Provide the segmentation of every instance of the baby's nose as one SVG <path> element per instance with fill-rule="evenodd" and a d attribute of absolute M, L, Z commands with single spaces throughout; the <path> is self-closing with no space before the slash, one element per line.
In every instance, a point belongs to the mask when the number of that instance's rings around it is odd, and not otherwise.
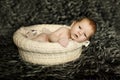
<path fill-rule="evenodd" d="M 77 33 L 82 34 L 83 34 L 83 31 L 80 31 Z"/>

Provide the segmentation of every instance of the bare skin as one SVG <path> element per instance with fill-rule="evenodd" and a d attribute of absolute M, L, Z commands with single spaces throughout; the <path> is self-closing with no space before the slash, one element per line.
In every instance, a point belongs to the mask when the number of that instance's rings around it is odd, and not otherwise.
<path fill-rule="evenodd" d="M 69 39 L 71 39 L 78 42 L 82 42 L 88 40 L 89 40 L 89 39 L 94 33 L 94 29 L 93 31 L 92 24 L 91 26 L 89 20 L 85 18 L 85 19 L 80 20 L 82 21 L 76 22 L 74 21 L 71 25 L 71 29 L 63 27 L 58 29 L 55 31 L 48 34 L 49 33 L 42 33 L 36 36 L 37 37 L 32 37 L 31 39 L 36 41 L 47 42 L 57 42 L 63 46 L 64 47 L 66 47 L 68 45 L 69 41 Z"/>

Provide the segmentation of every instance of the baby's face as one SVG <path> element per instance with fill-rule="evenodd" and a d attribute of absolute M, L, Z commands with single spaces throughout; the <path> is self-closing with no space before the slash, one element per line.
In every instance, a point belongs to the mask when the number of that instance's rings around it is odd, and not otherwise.
<path fill-rule="evenodd" d="M 82 42 L 88 40 L 89 40 L 89 39 L 94 33 L 93 28 L 92 30 L 92 25 L 90 25 L 90 22 L 88 20 L 84 19 L 82 21 L 78 22 L 74 22 L 71 28 L 71 38 L 76 41 L 78 42 Z"/>

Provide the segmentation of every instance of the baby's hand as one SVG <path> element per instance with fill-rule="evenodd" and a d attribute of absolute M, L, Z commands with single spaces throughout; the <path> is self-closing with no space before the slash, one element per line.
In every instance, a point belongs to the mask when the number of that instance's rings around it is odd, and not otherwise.
<path fill-rule="evenodd" d="M 69 42 L 70 41 L 66 38 L 63 38 L 58 41 L 63 47 L 67 47 L 67 46 Z"/>

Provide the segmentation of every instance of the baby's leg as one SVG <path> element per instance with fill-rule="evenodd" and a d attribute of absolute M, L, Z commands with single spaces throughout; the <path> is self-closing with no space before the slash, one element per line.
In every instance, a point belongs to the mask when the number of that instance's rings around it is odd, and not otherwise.
<path fill-rule="evenodd" d="M 36 37 L 31 40 L 33 40 L 43 42 L 48 42 L 49 40 L 48 39 L 48 35 L 44 33 L 39 34 L 37 37 Z"/>

